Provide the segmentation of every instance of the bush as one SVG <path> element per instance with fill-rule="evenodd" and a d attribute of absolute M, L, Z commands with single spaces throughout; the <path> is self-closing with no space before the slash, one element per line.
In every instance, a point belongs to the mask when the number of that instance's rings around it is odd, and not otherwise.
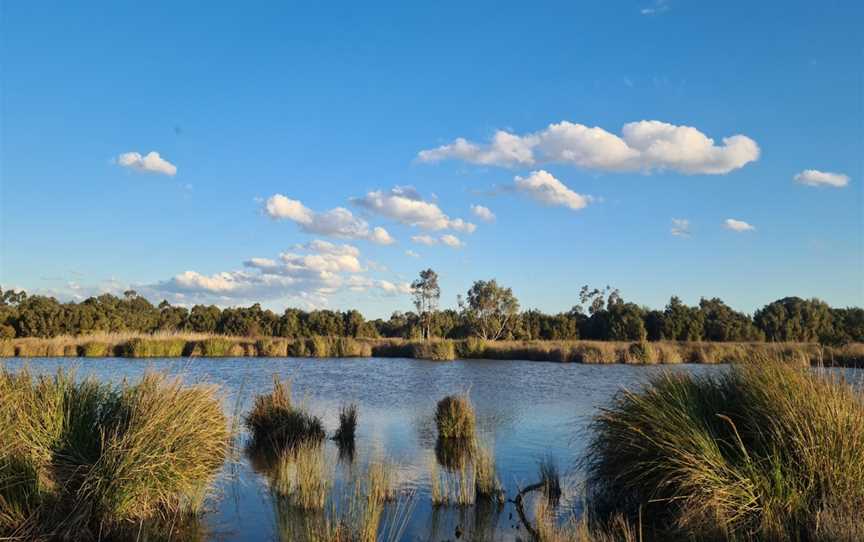
<path fill-rule="evenodd" d="M 27 370 L 14 374 L 0 369 L 0 537 L 13 534 L 24 539 L 72 539 L 121 538 L 125 528 L 145 522 L 167 521 L 179 515 L 199 512 L 206 486 L 212 481 L 227 452 L 229 434 L 226 419 L 213 387 L 182 387 L 177 380 L 170 381 L 157 374 L 146 374 L 139 383 L 118 388 L 92 380 L 76 381 L 70 373 L 60 371 L 54 376 L 33 377 Z"/>
<path fill-rule="evenodd" d="M 646 341 L 641 341 L 631 344 L 627 351 L 627 357 L 625 362 L 629 363 L 644 364 L 654 364 L 658 362 L 657 353 L 652 345 Z"/>
<path fill-rule="evenodd" d="M 458 357 L 462 359 L 481 359 L 485 357 L 486 343 L 484 340 L 474 337 L 470 337 L 462 341 L 457 342 L 456 346 Z"/>
<path fill-rule="evenodd" d="M 256 342 L 256 349 L 258 357 L 287 357 L 289 348 L 288 341 L 284 339 L 261 339 Z"/>
<path fill-rule="evenodd" d="M 243 420 L 252 437 L 250 445 L 253 450 L 278 453 L 306 442 L 319 443 L 324 439 L 325 433 L 320 419 L 309 415 L 303 410 L 292 405 L 291 400 L 290 382 L 284 382 L 274 375 L 274 384 L 272 393 L 256 396 L 251 412 Z"/>
<path fill-rule="evenodd" d="M 475 432 L 475 413 L 467 394 L 461 396 L 451 395 L 440 400 L 437 405 L 435 418 L 439 437 L 446 439 L 473 439 Z"/>
<path fill-rule="evenodd" d="M 138 358 L 163 357 L 182 357 L 186 348 L 186 341 L 182 339 L 157 339 L 135 338 L 126 342 L 122 347 L 123 354 L 127 357 Z"/>
<path fill-rule="evenodd" d="M 206 339 L 198 342 L 193 350 L 194 354 L 206 357 L 229 357 L 238 355 L 235 343 L 229 339 L 220 337 Z M 241 350 L 240 355 L 243 355 Z"/>
<path fill-rule="evenodd" d="M 302 339 L 294 339 L 288 347 L 288 355 L 292 357 L 304 357 L 308 355 L 308 352 L 306 346 L 306 341 Z"/>
<path fill-rule="evenodd" d="M 105 357 L 109 355 L 109 345 L 105 343 L 92 341 L 83 344 L 80 348 L 80 355 L 84 357 Z"/>
<path fill-rule="evenodd" d="M 441 341 L 430 341 L 414 343 L 412 346 L 412 357 L 416 359 L 423 359 L 437 361 L 448 361 L 456 359 L 455 348 L 452 341 L 443 340 Z"/>
<path fill-rule="evenodd" d="M 316 357 L 321 358 L 330 357 L 331 353 L 331 346 L 329 338 L 320 336 L 316 336 L 307 340 L 307 349 L 311 357 Z"/>
<path fill-rule="evenodd" d="M 778 363 L 735 365 L 729 371 L 713 376 L 666 373 L 656 377 L 640 392 L 623 392 L 593 421 L 593 435 L 585 463 L 590 494 L 598 511 L 607 515 L 618 512 L 649 519 L 654 528 L 673 536 L 693 539 L 844 540 L 864 531 L 861 509 L 864 505 L 864 404 L 860 395 L 844 381 Z"/>

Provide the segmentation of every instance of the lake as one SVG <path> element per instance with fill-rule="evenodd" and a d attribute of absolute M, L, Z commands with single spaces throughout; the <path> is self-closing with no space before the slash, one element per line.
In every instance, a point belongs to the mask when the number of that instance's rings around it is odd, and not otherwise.
<path fill-rule="evenodd" d="M 430 470 L 435 458 L 436 432 L 434 414 L 437 401 L 446 395 L 468 391 L 476 409 L 481 439 L 493 447 L 498 475 L 510 499 L 520 488 L 537 481 L 538 461 L 551 457 L 564 477 L 565 495 L 558 512 L 565 517 L 580 507 L 578 466 L 587 438 L 586 429 L 591 418 L 620 388 L 636 388 L 654 373 L 666 370 L 700 373 L 725 370 L 724 366 L 696 365 L 650 366 L 565 364 L 522 361 L 458 361 L 441 363 L 410 359 L 205 358 L 139 360 L 124 358 L 47 359 L 5 359 L 5 366 L 13 370 L 26 364 L 36 372 L 53 372 L 59 367 L 76 367 L 79 377 L 92 375 L 103 381 L 137 380 L 148 368 L 180 376 L 188 383 L 207 382 L 223 387 L 225 413 L 248 410 L 255 394 L 271 391 L 273 374 L 292 380 L 294 400 L 322 419 L 329 435 L 337 428 L 339 406 L 350 401 L 359 404 L 359 424 L 353 468 L 361 468 L 372 458 L 386 457 L 399 465 L 400 488 L 415 490 L 410 521 L 401 540 L 456 540 L 457 529 L 462 540 L 526 540 L 526 531 L 520 527 L 512 503 L 481 517 L 474 509 L 432 508 L 430 497 Z M 218 493 L 205 520 L 208 540 L 231 541 L 281 540 L 266 483 L 243 456 L 237 464 L 226 466 L 218 484 Z M 847 370 L 849 375 L 860 380 L 861 371 Z M 327 453 L 336 462 L 334 449 Z M 345 474 L 344 464 L 335 471 Z"/>

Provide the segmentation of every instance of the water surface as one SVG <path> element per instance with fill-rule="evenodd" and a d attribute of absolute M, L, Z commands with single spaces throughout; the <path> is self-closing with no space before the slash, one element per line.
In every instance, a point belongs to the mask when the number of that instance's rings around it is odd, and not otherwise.
<path fill-rule="evenodd" d="M 590 365 L 516 361 L 467 360 L 442 363 L 410 359 L 206 358 L 137 360 L 125 358 L 63 359 L 6 360 L 4 365 L 13 370 L 27 363 L 34 372 L 53 372 L 59 367 L 76 367 L 79 377 L 91 375 L 106 381 L 136 380 L 149 368 L 181 376 L 188 383 L 205 382 L 220 385 L 224 391 L 224 408 L 229 415 L 238 407 L 244 412 L 251 406 L 253 395 L 271 390 L 273 374 L 292 379 L 294 399 L 323 420 L 329 435 L 337 428 L 340 404 L 356 401 L 360 411 L 354 468 L 361 468 L 372 458 L 386 457 L 398 463 L 401 486 L 416 490 L 410 522 L 402 540 L 456 540 L 457 526 L 463 540 L 525 540 L 511 504 L 481 518 L 471 509 L 432 509 L 429 494 L 430 466 L 434 459 L 436 433 L 433 414 L 437 400 L 449 394 L 468 391 L 477 411 L 480 437 L 493 447 L 497 471 L 509 498 L 520 488 L 537 481 L 537 462 L 550 456 L 565 476 L 565 498 L 558 512 L 566 516 L 579 507 L 577 465 L 584 451 L 589 420 L 620 388 L 635 388 L 656 372 L 666 370 L 700 373 L 726 370 L 723 366 L 694 365 L 666 366 Z M 273 506 L 263 478 L 253 470 L 245 458 L 224 471 L 217 493 L 206 520 L 209 539 L 224 541 L 280 540 Z"/>

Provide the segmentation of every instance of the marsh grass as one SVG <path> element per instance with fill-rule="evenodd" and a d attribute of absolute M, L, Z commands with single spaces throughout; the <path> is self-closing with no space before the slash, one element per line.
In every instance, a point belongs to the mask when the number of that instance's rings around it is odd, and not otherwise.
<path fill-rule="evenodd" d="M 559 503 L 562 495 L 562 491 L 559 470 L 554 458 L 550 456 L 546 456 L 538 463 L 538 470 L 541 487 L 541 490 L 550 506 L 556 507 Z"/>
<path fill-rule="evenodd" d="M 584 515 L 578 519 L 572 517 L 563 523 L 559 522 L 554 512 L 554 508 L 544 499 L 538 499 L 535 504 L 534 515 L 536 538 L 539 542 L 641 542 L 642 538 L 639 532 L 620 514 L 615 516 L 603 523 L 590 520 L 588 516 Z"/>
<path fill-rule="evenodd" d="M 302 443 L 320 444 L 325 436 L 323 425 L 318 417 L 310 415 L 303 409 L 292 404 L 290 381 L 282 381 L 274 374 L 273 381 L 273 390 L 269 393 L 256 396 L 252 408 L 244 419 L 244 424 L 251 434 L 250 449 L 255 453 L 262 453 L 277 455 L 287 449 L 292 448 Z"/>
<path fill-rule="evenodd" d="M 0 368 L 0 530 L 0 535 L 31 539 L 57 537 L 87 540 L 118 535 L 131 525 L 152 522 L 169 523 L 199 513 L 209 487 L 227 452 L 229 433 L 214 386 L 185 387 L 156 373 L 148 373 L 137 383 L 117 387 L 87 379 L 78 382 L 70 372 L 34 376 L 26 368 L 14 374 Z"/>
<path fill-rule="evenodd" d="M 477 444 L 474 456 L 475 484 L 475 499 L 478 503 L 482 502 L 498 504 L 503 504 L 505 499 L 505 494 L 497 475 L 494 454 L 490 447 Z"/>
<path fill-rule="evenodd" d="M 353 460 L 355 445 L 355 437 L 358 418 L 358 407 L 356 403 L 352 403 L 340 406 L 339 419 L 339 425 L 332 439 L 338 444 L 340 458 L 344 458 Z"/>
<path fill-rule="evenodd" d="M 416 342 L 412 346 L 412 357 L 416 359 L 423 359 L 435 361 L 450 361 L 456 359 L 456 349 L 453 341 L 441 340 Z"/>
<path fill-rule="evenodd" d="M 21 338 L 0 340 L 0 357 L 41 357 L 82 356 L 84 343 L 104 343 L 108 345 L 107 356 L 152 357 L 202 356 L 207 357 L 283 357 L 400 357 L 438 360 L 463 359 L 490 359 L 571 362 L 595 364 L 628 363 L 632 364 L 675 363 L 726 363 L 750 361 L 762 357 L 770 357 L 794 364 L 864 366 L 864 344 L 856 343 L 837 346 L 822 346 L 810 343 L 781 343 L 685 342 L 663 341 L 656 342 L 576 341 L 483 341 L 474 337 L 461 340 L 441 339 L 422 341 L 388 338 L 375 339 L 344 337 L 319 337 L 288 339 L 276 337 L 253 339 L 242 337 L 180 332 L 160 332 L 153 334 L 129 333 L 102 333 L 74 337 L 62 336 L 51 338 Z"/>
<path fill-rule="evenodd" d="M 794 367 L 794 356 L 777 348 L 783 363 L 771 362 L 733 365 L 727 372 L 709 376 L 667 373 L 654 377 L 643 390 L 622 392 L 595 418 L 585 465 L 592 508 L 603 517 L 619 512 L 634 517 L 642 511 L 654 529 L 672 536 L 696 539 L 781 540 L 853 540 L 850 534 L 864 531 L 864 521 L 860 512 L 864 506 L 864 405 L 860 394 L 838 376 Z"/>
<path fill-rule="evenodd" d="M 467 393 L 460 395 L 453 395 L 445 397 L 438 402 L 436 408 L 435 419 L 439 437 L 443 439 L 454 439 L 473 440 L 475 436 L 476 417 L 474 410 Z"/>

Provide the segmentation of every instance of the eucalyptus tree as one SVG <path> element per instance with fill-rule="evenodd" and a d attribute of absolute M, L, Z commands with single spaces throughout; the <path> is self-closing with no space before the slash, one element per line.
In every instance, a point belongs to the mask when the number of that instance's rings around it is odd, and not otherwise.
<path fill-rule="evenodd" d="M 421 326 L 421 332 L 424 339 L 429 340 L 431 337 L 432 323 L 438 308 L 441 293 L 437 273 L 430 268 L 420 272 L 419 277 L 411 285 L 411 290 L 414 300 L 414 304 L 420 318 Z"/>
<path fill-rule="evenodd" d="M 519 310 L 519 304 L 511 289 L 502 287 L 497 284 L 495 279 L 487 281 L 477 280 L 467 292 L 467 305 L 464 309 L 465 315 L 474 334 L 484 340 L 497 340 L 503 337 L 517 319 Z"/>

